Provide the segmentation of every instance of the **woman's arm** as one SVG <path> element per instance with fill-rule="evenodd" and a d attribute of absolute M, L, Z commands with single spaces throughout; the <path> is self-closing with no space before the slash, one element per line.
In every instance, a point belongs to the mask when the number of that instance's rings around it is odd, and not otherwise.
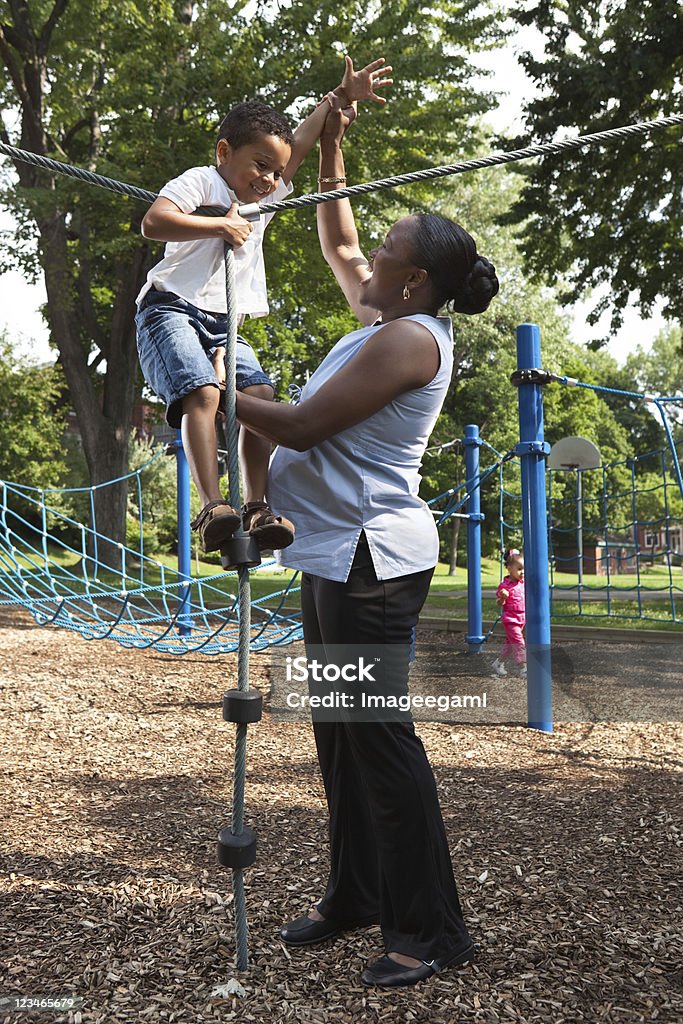
<path fill-rule="evenodd" d="M 354 70 L 352 59 L 346 55 L 344 75 L 340 84 L 326 96 L 299 126 L 295 128 L 291 155 L 282 175 L 284 181 L 288 183 L 292 180 L 301 163 L 320 137 L 328 113 L 331 108 L 347 106 L 360 100 L 371 100 L 385 104 L 385 99 L 376 93 L 375 89 L 393 84 L 393 79 L 384 77 L 392 71 L 392 67 L 385 64 L 384 58 L 379 58 L 358 71 Z"/>
<path fill-rule="evenodd" d="M 414 321 L 400 319 L 385 325 L 370 338 L 357 355 L 314 394 L 296 406 L 257 399 L 238 391 L 236 401 L 237 417 L 244 426 L 280 445 L 299 451 L 305 451 L 340 432 L 366 420 L 404 392 L 424 386 L 435 377 L 440 359 L 438 346 L 431 332 L 425 326 Z"/>
<path fill-rule="evenodd" d="M 361 323 L 368 325 L 374 323 L 377 318 L 377 311 L 361 305 L 359 299 L 360 283 L 371 276 L 367 260 L 360 250 L 357 231 L 350 201 L 344 199 L 320 204 L 317 208 L 317 221 L 319 238 L 324 258 L 330 266 L 349 304 Z M 320 143 L 320 172 L 319 190 L 323 192 L 345 187 L 345 170 L 341 144 L 346 128 L 351 122 L 348 111 L 333 111 L 328 115 Z M 343 178 L 341 182 L 323 180 Z"/>

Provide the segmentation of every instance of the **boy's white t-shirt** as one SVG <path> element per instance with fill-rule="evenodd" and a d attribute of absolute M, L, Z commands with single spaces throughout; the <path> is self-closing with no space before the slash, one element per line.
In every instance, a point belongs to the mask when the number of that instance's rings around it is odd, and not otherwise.
<path fill-rule="evenodd" d="M 225 314 L 227 310 L 224 262 L 224 241 L 218 238 L 166 243 L 163 259 L 150 270 L 147 279 L 136 300 L 138 304 L 151 287 L 176 294 L 203 310 Z M 269 213 L 261 216 L 244 244 L 234 250 L 235 281 L 238 316 L 262 317 L 269 313 L 262 243 L 266 226 L 275 214 Z M 200 206 L 217 206 L 229 208 L 237 198 L 214 166 L 193 167 L 170 181 L 160 190 L 159 195 L 171 199 L 183 213 L 190 213 Z M 280 179 L 275 191 L 268 197 L 268 201 L 278 201 L 292 192 L 292 185 Z"/>

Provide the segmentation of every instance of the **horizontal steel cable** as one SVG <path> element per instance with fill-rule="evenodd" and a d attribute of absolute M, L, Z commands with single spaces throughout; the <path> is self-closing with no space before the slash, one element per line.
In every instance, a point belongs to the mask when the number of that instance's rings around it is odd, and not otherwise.
<path fill-rule="evenodd" d="M 550 143 L 537 144 L 517 150 L 495 153 L 487 157 L 410 172 L 323 193 L 313 193 L 276 202 L 242 205 L 239 210 L 242 215 L 252 218 L 259 214 L 282 212 L 413 183 L 466 172 L 472 170 L 514 162 L 538 156 L 547 156 L 649 132 L 656 129 L 683 125 L 683 114 L 664 117 Z M 43 156 L 0 143 L 0 153 L 44 169 L 71 176 L 106 189 L 151 203 L 157 197 L 155 193 Z M 222 216 L 227 212 L 226 207 L 199 207 L 195 212 L 203 215 Z"/>
<path fill-rule="evenodd" d="M 272 203 L 257 204 L 261 213 L 279 212 L 347 197 L 351 197 L 382 189 L 453 175 L 476 169 L 519 161 L 536 156 L 549 155 L 647 132 L 651 130 L 683 124 L 683 114 L 665 117 L 551 143 L 537 144 L 522 149 L 505 152 L 495 153 L 487 157 L 407 173 L 324 193 L 316 193 Z"/>
<path fill-rule="evenodd" d="M 0 142 L 0 153 L 25 163 L 50 171 L 75 178 L 119 194 L 138 199 L 146 203 L 150 204 L 159 196 L 155 193 L 78 167 L 5 144 Z M 215 206 L 209 207 L 200 207 L 193 213 L 202 215 L 221 216 L 227 214 L 227 208 Z"/>

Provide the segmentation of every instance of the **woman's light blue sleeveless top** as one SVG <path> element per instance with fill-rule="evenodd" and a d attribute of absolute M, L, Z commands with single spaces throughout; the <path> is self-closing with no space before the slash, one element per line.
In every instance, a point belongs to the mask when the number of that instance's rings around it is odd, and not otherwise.
<path fill-rule="evenodd" d="M 421 461 L 450 384 L 453 360 L 452 324 L 449 318 L 417 314 L 407 318 L 422 324 L 431 331 L 439 348 L 440 366 L 433 380 L 423 388 L 405 392 L 364 421 L 301 453 L 280 446 L 272 455 L 267 496 L 273 511 L 292 520 L 297 530 L 294 544 L 278 553 L 280 564 L 341 583 L 347 580 L 360 533 L 364 529 L 378 579 L 387 580 L 433 567 L 438 560 L 438 537 L 432 513 L 419 495 Z M 357 330 L 343 337 L 332 349 L 301 391 L 300 402 L 304 402 L 357 354 L 369 338 L 385 325 L 379 324 Z"/>

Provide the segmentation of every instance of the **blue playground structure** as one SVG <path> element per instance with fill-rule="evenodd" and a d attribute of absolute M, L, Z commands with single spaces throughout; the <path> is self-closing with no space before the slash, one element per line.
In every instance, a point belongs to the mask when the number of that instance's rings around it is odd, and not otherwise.
<path fill-rule="evenodd" d="M 526 567 L 529 726 L 545 730 L 552 729 L 550 619 L 577 614 L 587 618 L 619 617 L 629 621 L 650 617 L 645 604 L 654 595 L 674 623 L 681 619 L 683 512 L 678 450 L 666 417 L 662 416 L 670 448 L 626 460 L 624 471 L 630 483 L 623 493 L 610 492 L 608 466 L 576 473 L 601 475 L 601 484 L 595 497 L 577 499 L 556 485 L 557 471 L 545 471 L 550 447 L 544 439 L 543 388 L 549 383 L 586 386 L 566 378 L 553 378 L 541 369 L 540 329 L 525 323 L 517 331 L 518 370 L 513 376 L 519 392 L 519 444 L 503 455 L 491 448 L 473 424 L 464 433 L 465 481 L 432 501 L 440 525 L 457 513 L 467 521 L 468 623 L 466 641 L 471 652 L 480 652 L 487 639 L 482 624 L 481 554 L 484 519 L 480 502 L 486 484 L 498 486 L 500 551 L 508 545 L 510 534 L 522 535 Z M 111 639 L 126 647 L 153 648 L 169 654 L 201 653 L 219 655 L 239 649 L 240 619 L 235 573 L 193 574 L 190 532 L 190 476 L 180 440 L 174 445 L 178 499 L 178 568 L 171 568 L 144 552 L 145 498 L 142 477 L 150 462 L 128 476 L 133 506 L 140 512 L 137 546 L 119 545 L 120 564 L 106 566 L 97 555 L 106 538 L 97 529 L 93 488 L 79 489 L 90 508 L 89 525 L 76 521 L 63 511 L 65 491 L 38 490 L 0 480 L 0 605 L 24 607 L 39 624 L 71 629 L 88 640 Z M 252 652 L 301 640 L 299 616 L 292 608 L 298 588 L 294 573 L 283 588 L 251 602 L 249 645 Z M 581 551 L 584 568 L 589 557 L 603 562 L 604 576 L 574 585 L 561 582 L 561 573 L 577 564 L 576 526 L 553 526 L 558 508 L 569 521 L 578 506 L 582 510 L 582 531 L 602 538 L 592 557 Z M 651 507 L 655 489 L 660 515 L 641 514 L 637 467 L 646 464 L 655 467 L 657 483 L 644 491 Z M 618 498 L 632 509 L 628 522 L 610 520 L 610 503 Z M 647 572 L 653 562 L 665 566 L 667 578 L 656 587 L 649 583 Z M 484 470 L 479 466 L 482 447 L 493 451 L 497 460 Z M 626 571 L 638 581 L 620 587 L 620 576 Z M 673 399 L 650 399 L 662 411 Z M 575 597 L 576 609 L 566 612 L 567 596 Z M 159 451 L 151 462 L 167 456 Z"/>
<path fill-rule="evenodd" d="M 111 639 L 128 648 L 154 648 L 168 654 L 202 653 L 216 655 L 236 651 L 239 644 L 239 614 L 234 572 L 228 575 L 220 567 L 214 576 L 192 575 L 189 520 L 189 480 L 183 452 L 178 447 L 178 569 L 173 569 L 144 552 L 142 517 L 140 521 L 140 545 L 134 549 L 119 543 L 120 565 L 101 563 L 98 550 L 107 539 L 97 529 L 93 500 L 90 526 L 75 521 L 60 509 L 60 496 L 72 492 L 40 490 L 0 481 L 0 605 L 25 607 L 39 625 L 52 625 L 70 629 L 89 640 Z M 249 646 L 256 651 L 302 638 L 298 616 L 281 611 L 287 598 L 298 589 L 292 577 L 286 588 L 253 602 Z M 151 463 L 127 477 L 130 487 L 138 492 L 137 506 L 143 514 L 144 498 L 140 488 L 140 475 Z M 39 530 L 27 517 L 41 520 Z M 78 543 L 63 538 L 78 535 Z M 166 457 L 161 451 L 153 460 Z M 93 489 L 83 489 L 91 498 Z"/>
<path fill-rule="evenodd" d="M 88 639 L 112 639 L 126 647 L 151 648 L 167 653 L 238 654 L 238 687 L 223 694 L 223 717 L 236 725 L 231 824 L 220 831 L 217 846 L 218 863 L 232 869 L 235 904 L 236 964 L 242 971 L 248 964 L 248 935 L 244 871 L 256 858 L 256 833 L 243 822 L 247 728 L 261 718 L 262 696 L 248 682 L 248 653 L 301 640 L 300 617 L 285 606 L 295 589 L 296 573 L 283 589 L 253 602 L 250 596 L 249 569 L 241 563 L 237 573 L 218 572 L 206 578 L 192 572 L 190 533 L 190 476 L 181 443 L 176 443 L 178 530 L 178 566 L 173 570 L 144 552 L 144 497 L 140 469 L 127 478 L 140 514 L 138 547 L 118 545 L 119 565 L 99 558 L 100 548 L 111 550 L 111 542 L 96 530 L 94 488 L 83 490 L 90 503 L 90 525 L 77 522 L 64 512 L 61 492 L 34 489 L 0 481 L 0 605 L 25 608 L 38 624 L 65 627 Z M 544 438 L 543 387 L 550 382 L 583 387 L 578 381 L 555 377 L 542 369 L 539 326 L 524 323 L 517 330 L 517 368 L 512 381 L 518 386 L 519 442 L 490 468 L 480 470 L 480 449 L 485 444 L 476 425 L 467 425 L 463 442 L 465 457 L 464 495 L 457 499 L 458 487 L 434 500 L 447 499 L 437 521 L 444 522 L 466 506 L 468 553 L 468 649 L 479 654 L 487 638 L 483 631 L 481 579 L 481 487 L 496 474 L 499 483 L 501 551 L 505 545 L 505 530 L 519 531 L 520 523 L 505 516 L 504 501 L 519 500 L 525 562 L 528 726 L 544 732 L 553 732 L 551 610 L 561 585 L 550 580 L 550 554 L 556 571 L 565 557 L 553 550 L 552 507 L 552 474 L 545 471 L 550 447 Z M 674 499 L 683 496 L 680 463 L 664 404 L 676 398 L 653 400 L 661 415 L 669 446 L 668 453 L 660 453 L 662 516 L 640 519 L 635 478 L 635 459 L 631 461 L 633 551 L 626 554 L 636 566 L 638 611 L 642 614 L 646 584 L 641 582 L 642 548 L 654 553 L 653 535 L 664 536 L 669 578 L 668 597 L 675 622 L 679 589 L 673 582 L 674 563 L 680 559 L 680 518 L 674 514 Z M 607 551 L 606 615 L 616 612 L 611 576 L 612 558 L 624 559 L 606 528 L 604 545 Z M 229 439 L 231 495 L 237 479 L 235 436 Z M 503 474 L 514 469 L 520 478 L 515 493 L 505 485 Z M 578 608 L 592 614 L 579 584 Z M 226 582 L 237 576 L 237 595 L 227 592 Z M 605 484 L 602 505 L 605 523 L 609 501 Z M 640 543 L 640 528 L 649 531 Z M 578 558 L 583 566 L 582 538 Z"/>

